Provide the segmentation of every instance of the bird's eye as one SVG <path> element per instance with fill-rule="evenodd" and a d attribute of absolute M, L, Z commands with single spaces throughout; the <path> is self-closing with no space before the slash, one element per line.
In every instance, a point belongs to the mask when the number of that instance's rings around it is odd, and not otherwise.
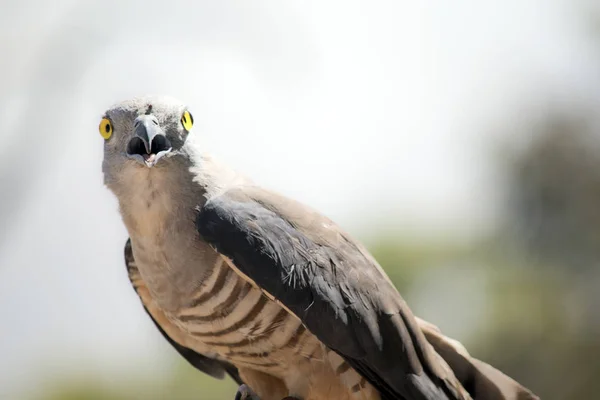
<path fill-rule="evenodd" d="M 193 125 L 193 118 L 190 112 L 189 111 L 185 111 L 182 116 L 181 118 L 181 122 L 183 126 L 186 131 L 190 131 Z"/>
<path fill-rule="evenodd" d="M 106 140 L 107 140 L 111 137 L 113 130 L 112 124 L 111 123 L 109 119 L 105 118 L 103 118 L 100 123 L 99 127 L 99 131 L 102 137 Z"/>

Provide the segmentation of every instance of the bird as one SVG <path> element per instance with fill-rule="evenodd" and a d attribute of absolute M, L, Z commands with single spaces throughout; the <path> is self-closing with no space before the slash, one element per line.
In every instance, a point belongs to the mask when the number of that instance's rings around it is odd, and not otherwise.
<path fill-rule="evenodd" d="M 235 399 L 262 400 L 322 400 L 329 399 L 408 400 L 515 400 L 538 399 L 530 390 L 492 366 L 469 355 L 464 346 L 443 334 L 436 326 L 415 316 L 378 262 L 361 243 L 316 209 L 257 184 L 250 178 L 210 155 L 193 127 L 194 119 L 190 107 L 176 98 L 163 95 L 143 95 L 116 102 L 104 111 L 98 127 L 103 141 L 102 171 L 104 184 L 117 200 L 120 215 L 128 234 L 124 248 L 124 259 L 128 278 L 147 315 L 173 348 L 198 370 L 219 380 L 229 375 L 238 385 Z"/>

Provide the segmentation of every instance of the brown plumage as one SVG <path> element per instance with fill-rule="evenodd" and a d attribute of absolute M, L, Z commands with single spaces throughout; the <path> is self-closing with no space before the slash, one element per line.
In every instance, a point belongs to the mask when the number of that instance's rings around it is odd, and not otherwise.
<path fill-rule="evenodd" d="M 116 194 L 130 238 L 125 247 L 125 259 L 131 281 L 149 315 L 176 350 L 201 371 L 221 379 L 226 373 L 249 386 L 263 400 L 280 400 L 287 395 L 306 400 L 337 399 L 478 399 L 484 400 L 535 399 L 534 395 L 513 380 L 488 365 L 470 357 L 463 348 L 441 334 L 436 328 L 414 316 L 383 270 L 365 248 L 326 217 L 304 205 L 256 186 L 248 179 L 198 152 L 198 146 L 189 130 L 193 119 L 185 107 L 176 101 L 163 98 L 138 98 L 112 106 L 105 115 L 115 132 L 106 139 L 103 168 L 106 185 Z"/>

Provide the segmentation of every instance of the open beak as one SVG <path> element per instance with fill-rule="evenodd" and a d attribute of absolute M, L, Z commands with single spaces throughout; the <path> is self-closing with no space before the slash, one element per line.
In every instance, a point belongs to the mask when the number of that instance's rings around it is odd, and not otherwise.
<path fill-rule="evenodd" d="M 134 136 L 129 142 L 127 146 L 127 157 L 132 159 L 150 168 L 154 166 L 161 158 L 172 150 L 171 144 L 159 124 L 156 118 L 152 115 L 143 115 L 136 118 L 134 122 Z"/>

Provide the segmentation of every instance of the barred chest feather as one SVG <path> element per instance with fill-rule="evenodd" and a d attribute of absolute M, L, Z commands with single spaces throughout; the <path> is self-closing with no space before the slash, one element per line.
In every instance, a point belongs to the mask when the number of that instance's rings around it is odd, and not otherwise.
<path fill-rule="evenodd" d="M 309 359 L 320 356 L 321 347 L 317 339 L 308 332 L 300 320 L 269 299 L 257 288 L 236 274 L 220 256 L 215 263 L 212 272 L 204 284 L 190 299 L 187 305 L 171 316 L 176 324 L 221 357 L 230 361 L 256 367 L 263 369 L 295 362 L 299 359 Z"/>

